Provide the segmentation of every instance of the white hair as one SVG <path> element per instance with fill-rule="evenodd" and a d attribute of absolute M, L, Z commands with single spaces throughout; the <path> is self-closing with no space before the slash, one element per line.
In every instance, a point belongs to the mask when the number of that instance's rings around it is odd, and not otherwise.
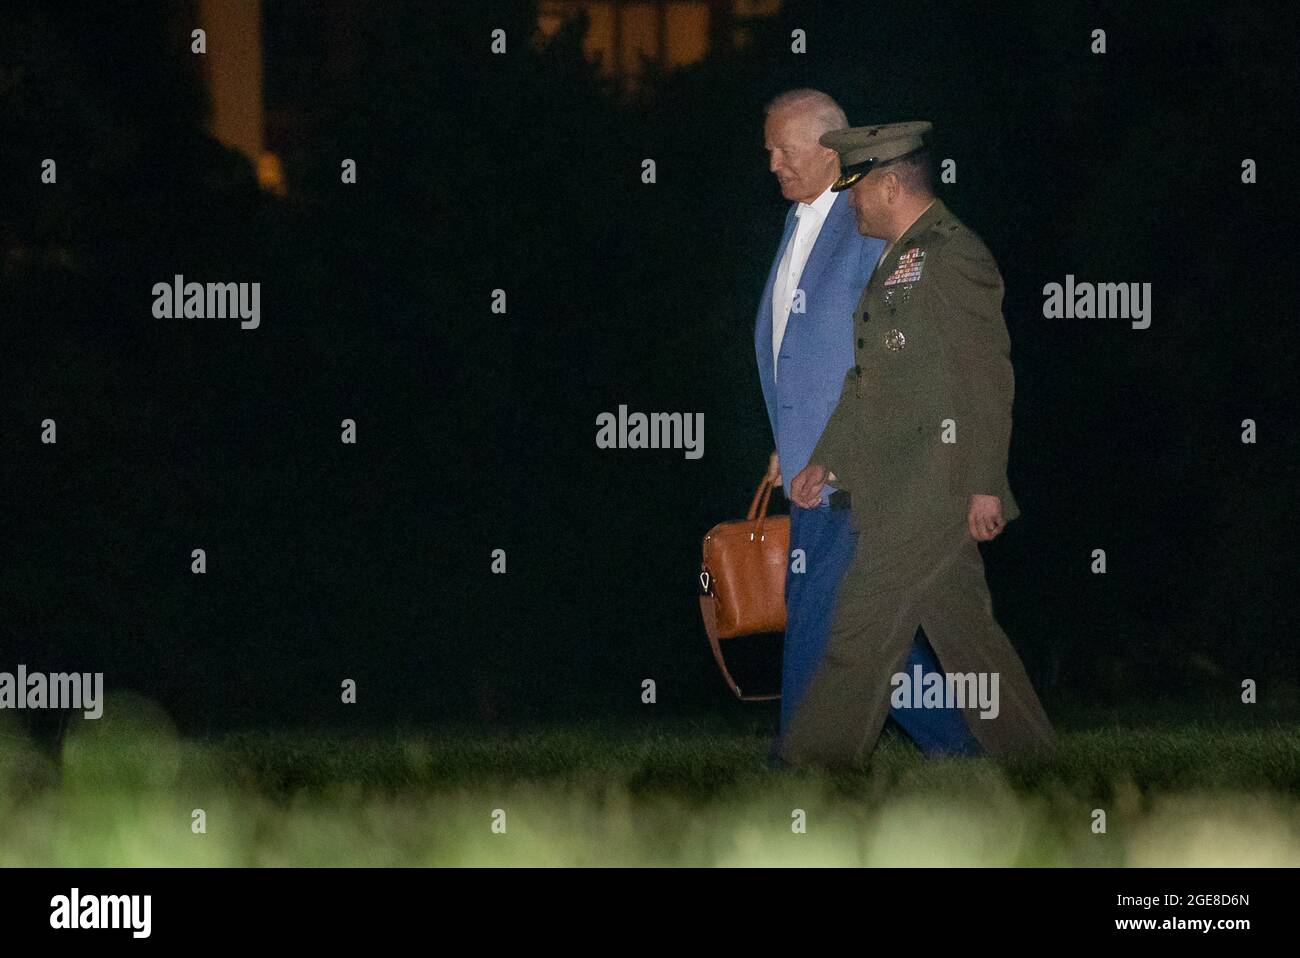
<path fill-rule="evenodd" d="M 818 126 L 817 134 L 848 128 L 847 116 L 838 103 L 826 93 L 810 88 L 798 88 L 781 93 L 768 102 L 764 111 L 765 116 L 780 110 L 792 109 L 806 112 Z"/>

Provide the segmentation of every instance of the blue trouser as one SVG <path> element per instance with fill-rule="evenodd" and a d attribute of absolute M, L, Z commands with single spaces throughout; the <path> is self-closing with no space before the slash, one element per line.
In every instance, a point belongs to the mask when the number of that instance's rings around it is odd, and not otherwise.
<path fill-rule="evenodd" d="M 793 571 L 800 566 L 793 558 L 786 577 L 787 624 L 784 642 L 780 730 L 783 735 L 824 653 L 832 621 L 839 585 L 855 552 L 856 536 L 851 526 L 849 509 L 834 510 L 825 505 L 813 510 L 790 504 L 790 550 L 803 550 L 803 572 Z M 960 711 L 953 709 L 927 708 L 891 709 L 890 716 L 926 753 L 974 755 L 982 752 Z M 920 628 L 903 671 L 910 675 L 914 665 L 921 664 L 924 673 L 941 672 L 939 662 Z"/>

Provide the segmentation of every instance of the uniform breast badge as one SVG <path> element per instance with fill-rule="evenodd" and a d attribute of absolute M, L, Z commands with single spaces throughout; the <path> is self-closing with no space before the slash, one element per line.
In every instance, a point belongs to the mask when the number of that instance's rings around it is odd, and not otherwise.
<path fill-rule="evenodd" d="M 904 284 L 912 284 L 917 282 L 921 279 L 926 251 L 918 246 L 907 250 L 901 255 L 894 271 L 884 283 L 886 287 Z"/>
<path fill-rule="evenodd" d="M 899 351 L 906 347 L 906 338 L 903 332 L 896 328 L 891 328 L 885 335 L 885 347 L 892 351 Z"/>
<path fill-rule="evenodd" d="M 907 250 L 901 255 L 893 272 L 883 283 L 885 304 L 892 306 L 901 305 L 909 300 L 912 286 L 921 279 L 924 264 L 925 250 L 919 247 L 914 247 Z"/>

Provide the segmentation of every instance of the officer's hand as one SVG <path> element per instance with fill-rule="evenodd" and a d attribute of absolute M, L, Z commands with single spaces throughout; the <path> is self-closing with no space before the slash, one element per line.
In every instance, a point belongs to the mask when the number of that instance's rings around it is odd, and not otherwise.
<path fill-rule="evenodd" d="M 777 486 L 782 486 L 782 478 L 780 472 L 778 453 L 774 450 L 771 454 L 766 479 Z"/>
<path fill-rule="evenodd" d="M 820 495 L 827 478 L 827 468 L 816 463 L 811 463 L 795 476 L 789 488 L 789 500 L 804 508 L 817 508 L 820 503 Z"/>
<path fill-rule="evenodd" d="M 1000 498 L 996 496 L 977 494 L 972 494 L 967 520 L 969 533 L 976 541 L 989 541 L 996 537 L 1005 527 Z"/>

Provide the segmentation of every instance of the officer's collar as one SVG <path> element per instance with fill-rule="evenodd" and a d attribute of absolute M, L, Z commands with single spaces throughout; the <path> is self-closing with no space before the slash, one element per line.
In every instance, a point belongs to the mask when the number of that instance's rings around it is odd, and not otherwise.
<path fill-rule="evenodd" d="M 941 199 L 935 197 L 927 208 L 921 212 L 918 216 L 893 245 L 895 248 L 906 245 L 908 241 L 925 230 L 936 221 L 945 218 L 948 212 Z"/>

